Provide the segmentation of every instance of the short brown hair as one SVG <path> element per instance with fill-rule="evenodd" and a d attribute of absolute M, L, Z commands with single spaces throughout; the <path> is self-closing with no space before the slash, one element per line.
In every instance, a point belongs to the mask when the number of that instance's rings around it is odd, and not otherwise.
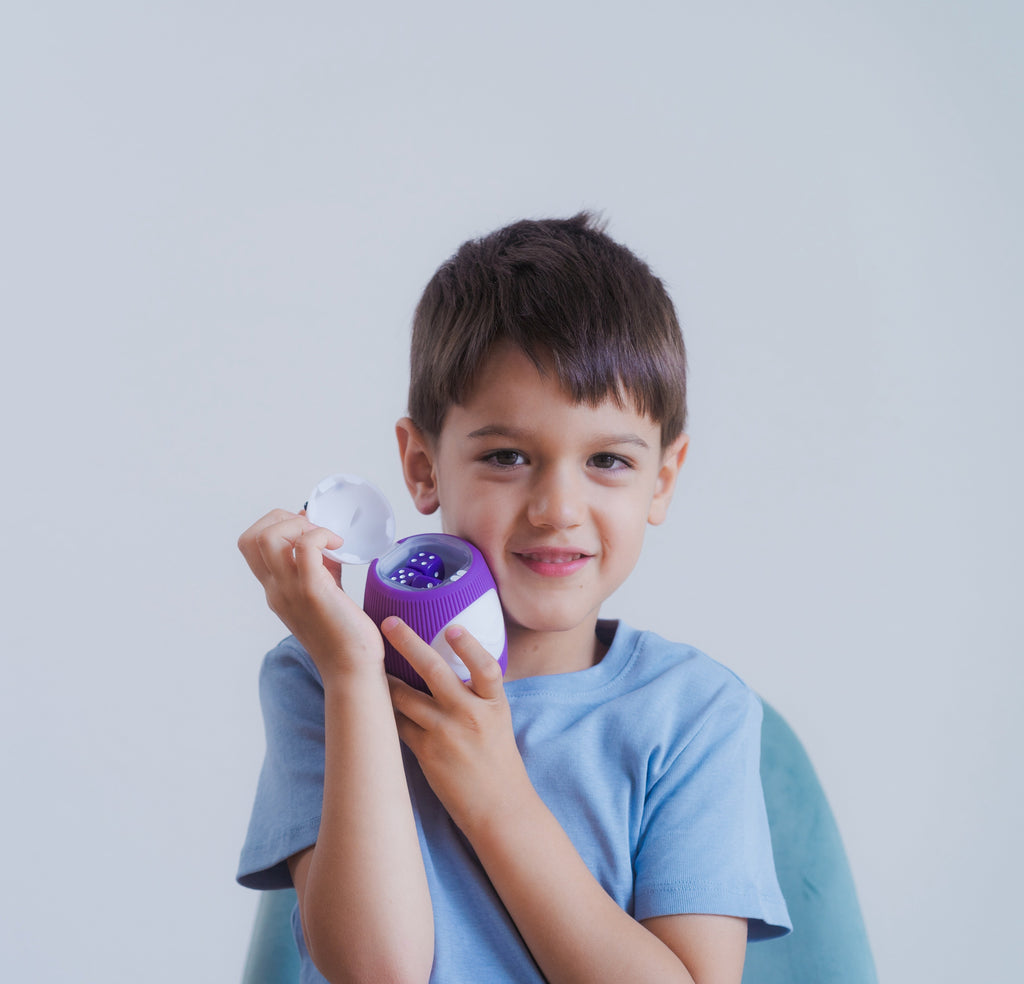
<path fill-rule="evenodd" d="M 628 249 L 611 239 L 591 214 L 585 212 L 568 219 L 523 220 L 466 243 L 440 267 L 426 287 L 415 312 L 412 335 L 409 416 L 428 436 L 439 436 L 447 409 L 469 397 L 477 372 L 497 343 L 511 343 L 527 354 L 543 373 L 551 369 L 573 402 L 596 405 L 608 398 L 633 401 L 638 412 L 660 424 L 664 448 L 686 429 L 686 356 L 682 335 L 672 302 L 660 280 Z"/>

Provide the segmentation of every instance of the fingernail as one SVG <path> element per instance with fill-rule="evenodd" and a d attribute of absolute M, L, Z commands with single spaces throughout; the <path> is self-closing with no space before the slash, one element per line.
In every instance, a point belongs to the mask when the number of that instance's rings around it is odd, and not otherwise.
<path fill-rule="evenodd" d="M 446 638 L 450 641 L 454 641 L 460 638 L 464 633 L 464 629 L 460 626 L 451 626 L 446 631 Z"/>

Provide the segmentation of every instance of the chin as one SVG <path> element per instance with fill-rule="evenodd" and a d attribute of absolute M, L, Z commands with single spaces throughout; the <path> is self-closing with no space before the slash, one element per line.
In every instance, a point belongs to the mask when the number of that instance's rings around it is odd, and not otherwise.
<path fill-rule="evenodd" d="M 561 607 L 547 606 L 542 609 L 511 612 L 506 609 L 506 622 L 509 628 L 522 632 L 545 633 L 555 633 L 570 632 L 587 622 L 596 620 L 596 613 L 591 611 L 584 612 L 567 610 Z"/>

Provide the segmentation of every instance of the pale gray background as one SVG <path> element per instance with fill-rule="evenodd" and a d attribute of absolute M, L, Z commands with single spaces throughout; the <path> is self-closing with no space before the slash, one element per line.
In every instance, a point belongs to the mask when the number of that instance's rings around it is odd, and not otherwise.
<path fill-rule="evenodd" d="M 6 980 L 230 982 L 240 973 L 256 898 L 232 882 L 263 746 L 255 680 L 262 652 L 282 634 L 235 549 L 237 533 L 272 505 L 297 507 L 320 476 L 342 468 L 372 476 L 395 500 L 404 534 L 425 528 L 404 499 L 390 427 L 403 408 L 409 315 L 425 279 L 462 240 L 515 218 L 594 209 L 666 279 L 681 311 L 692 355 L 692 451 L 670 524 L 652 533 L 646 562 L 606 611 L 697 644 L 736 669 L 793 722 L 816 762 L 845 836 L 882 979 L 896 981 L 1020 980 L 1018 899 L 1021 882 L 1021 392 L 1021 5 L 1012 2 L 538 3 L 340 4 L 94 2 L 29 4 L 0 23 L 4 620 L 1 972 Z"/>

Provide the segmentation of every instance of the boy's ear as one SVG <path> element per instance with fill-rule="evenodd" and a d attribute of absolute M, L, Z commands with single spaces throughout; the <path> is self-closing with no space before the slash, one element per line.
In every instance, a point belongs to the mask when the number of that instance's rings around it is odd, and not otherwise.
<path fill-rule="evenodd" d="M 665 450 L 657 479 L 655 490 L 648 517 L 648 524 L 659 525 L 665 520 L 674 490 L 678 473 L 684 462 L 688 448 L 688 434 L 680 434 Z"/>
<path fill-rule="evenodd" d="M 405 482 L 416 507 L 422 514 L 430 514 L 438 510 L 439 504 L 434 466 L 434 443 L 422 433 L 410 418 L 406 417 L 399 420 L 396 425 L 396 434 Z"/>

